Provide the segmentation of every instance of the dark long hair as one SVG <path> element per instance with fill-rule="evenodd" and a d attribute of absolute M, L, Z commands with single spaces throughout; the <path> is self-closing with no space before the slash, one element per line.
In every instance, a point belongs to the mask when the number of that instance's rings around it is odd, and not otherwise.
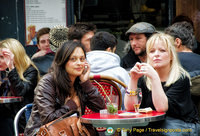
<path fill-rule="evenodd" d="M 68 74 L 65 69 L 65 66 L 74 50 L 78 47 L 83 48 L 81 49 L 85 52 L 84 53 L 86 57 L 86 53 L 84 49 L 82 44 L 80 42 L 74 41 L 67 41 L 59 48 L 55 55 L 54 62 L 53 60 L 52 66 L 50 70 L 51 73 L 53 73 L 53 78 L 55 83 L 58 88 L 58 90 L 56 90 L 57 95 L 63 100 L 68 96 L 72 95 L 71 94 L 70 89 L 71 88 L 70 83 L 71 81 Z M 79 77 L 77 77 L 74 83 L 74 87 L 76 91 L 80 90 L 80 81 Z"/>

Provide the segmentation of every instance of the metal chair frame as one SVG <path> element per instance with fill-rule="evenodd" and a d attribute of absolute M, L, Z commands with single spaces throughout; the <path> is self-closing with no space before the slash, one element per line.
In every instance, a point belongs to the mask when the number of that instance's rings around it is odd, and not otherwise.
<path fill-rule="evenodd" d="M 19 110 L 15 116 L 14 121 L 14 128 L 15 136 L 19 136 L 18 126 L 19 120 L 22 114 L 25 113 L 26 121 L 28 121 L 30 114 L 32 106 L 32 104 L 28 104 L 26 105 Z"/>

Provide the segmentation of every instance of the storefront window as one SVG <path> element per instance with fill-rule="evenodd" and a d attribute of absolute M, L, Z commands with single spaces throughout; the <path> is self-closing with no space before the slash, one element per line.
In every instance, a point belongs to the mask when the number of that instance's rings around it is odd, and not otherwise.
<path fill-rule="evenodd" d="M 152 24 L 159 30 L 163 30 L 169 24 L 168 13 L 168 0 L 76 0 L 74 1 L 75 7 L 75 12 L 76 20 L 79 21 L 90 22 L 94 23 L 97 27 L 98 30 L 104 30 L 114 34 L 117 38 L 123 42 L 127 41 L 125 34 L 129 27 L 138 22 L 148 22 Z M 124 55 L 118 54 L 120 55 L 120 57 Z"/>

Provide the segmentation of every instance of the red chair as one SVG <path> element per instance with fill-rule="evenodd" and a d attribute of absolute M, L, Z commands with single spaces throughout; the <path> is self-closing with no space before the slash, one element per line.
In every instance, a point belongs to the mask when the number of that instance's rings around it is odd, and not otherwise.
<path fill-rule="evenodd" d="M 104 98 L 105 103 L 106 101 L 106 96 L 104 92 L 100 86 L 93 80 L 95 80 L 100 84 L 101 84 L 105 91 L 108 96 L 110 95 L 111 86 L 113 87 L 112 92 L 113 95 L 117 95 L 118 97 L 118 107 L 119 111 L 121 109 L 122 101 L 122 97 L 120 89 L 118 85 L 120 85 L 125 88 L 127 88 L 126 84 L 125 84 L 121 81 L 113 77 L 104 75 L 92 75 L 91 74 L 90 79 L 93 85 L 97 87 L 99 92 L 100 92 L 100 93 Z M 86 106 L 85 113 L 85 114 L 89 114 L 94 113 L 92 110 L 87 107 Z"/>

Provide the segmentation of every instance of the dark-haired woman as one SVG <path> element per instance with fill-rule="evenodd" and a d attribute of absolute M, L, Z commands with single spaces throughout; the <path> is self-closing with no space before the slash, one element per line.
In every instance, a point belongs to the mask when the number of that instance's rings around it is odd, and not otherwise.
<path fill-rule="evenodd" d="M 99 93 L 97 89 L 91 84 L 89 80 L 90 68 L 89 64 L 86 62 L 86 55 L 83 47 L 80 42 L 72 41 L 68 41 L 61 46 L 56 53 L 51 69 L 48 74 L 45 75 L 39 82 L 35 90 L 35 96 L 31 116 L 27 124 L 25 131 L 25 135 L 35 135 L 41 126 L 45 124 L 58 118 L 64 114 L 73 110 L 78 110 L 82 114 L 84 114 L 85 107 L 86 105 L 94 111 L 97 112 L 101 109 L 105 108 L 105 104 L 103 98 Z M 85 72 L 85 67 L 87 68 Z"/>

